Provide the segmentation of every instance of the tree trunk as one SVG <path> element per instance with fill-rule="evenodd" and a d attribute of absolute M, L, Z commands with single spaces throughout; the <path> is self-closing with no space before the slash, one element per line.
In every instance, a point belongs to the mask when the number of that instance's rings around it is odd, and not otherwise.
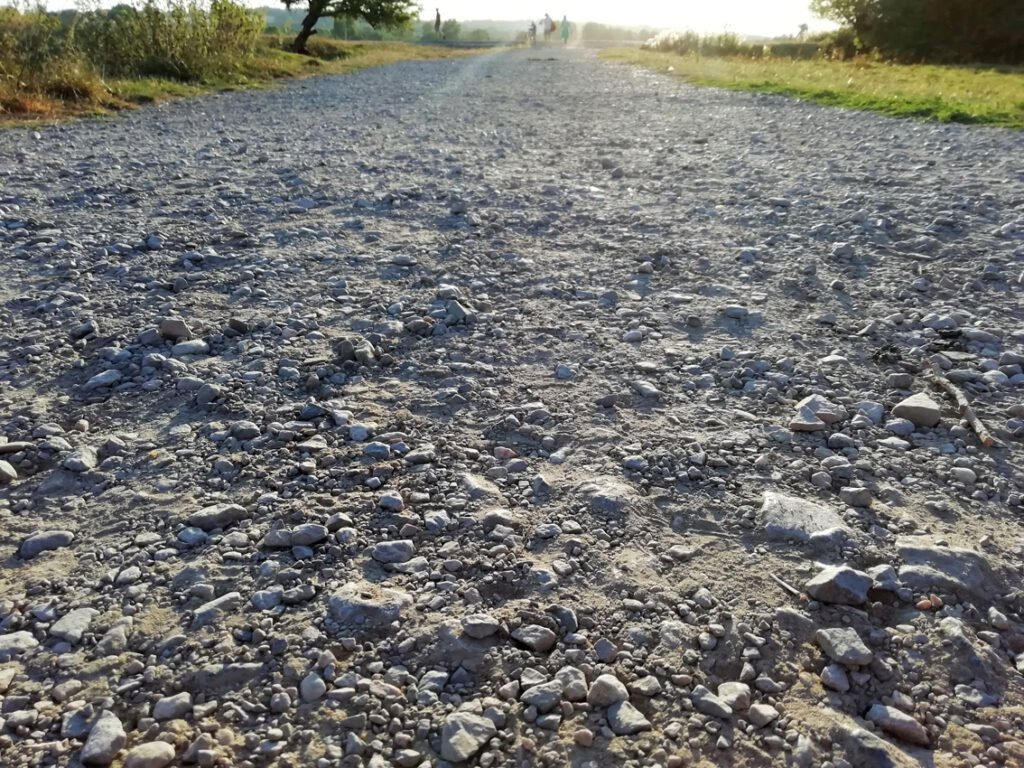
<path fill-rule="evenodd" d="M 319 14 L 314 12 L 312 5 L 302 22 L 302 27 L 292 45 L 292 50 L 297 53 L 309 55 L 305 45 L 309 38 L 317 32 L 315 26 L 319 18 Z"/>

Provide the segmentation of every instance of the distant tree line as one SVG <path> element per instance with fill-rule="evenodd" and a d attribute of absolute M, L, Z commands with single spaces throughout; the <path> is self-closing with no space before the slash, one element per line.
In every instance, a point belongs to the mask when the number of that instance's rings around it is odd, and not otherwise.
<path fill-rule="evenodd" d="M 863 51 L 877 51 L 886 57 L 906 61 L 1016 63 L 1024 63 L 1024 0 L 811 0 L 811 8 L 818 16 L 838 22 L 850 30 L 856 49 Z"/>

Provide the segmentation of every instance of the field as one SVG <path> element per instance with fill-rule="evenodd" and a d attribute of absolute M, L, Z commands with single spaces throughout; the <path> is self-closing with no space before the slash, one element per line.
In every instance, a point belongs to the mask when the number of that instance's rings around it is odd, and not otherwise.
<path fill-rule="evenodd" d="M 343 74 L 367 68 L 388 65 L 399 61 L 439 59 L 475 55 L 478 51 L 396 42 L 348 42 L 314 38 L 309 45 L 310 57 L 284 50 L 291 38 L 264 36 L 255 52 L 247 58 L 239 60 L 229 71 L 199 80 L 189 81 L 160 77 L 135 77 L 100 80 L 87 79 L 84 87 L 69 88 L 63 83 L 46 91 L 6 93 L 0 81 L 0 126 L 42 120 L 60 119 L 80 115 L 97 115 L 145 104 L 218 91 L 270 87 L 281 79 L 326 74 Z"/>
<path fill-rule="evenodd" d="M 947 122 L 988 124 L 1024 129 L 1024 72 L 1020 69 L 891 64 L 871 61 L 798 61 L 785 59 L 751 60 L 739 58 L 712 58 L 616 48 L 603 54 L 605 58 L 643 66 L 660 71 L 671 70 L 673 74 L 698 84 L 741 90 L 783 94 L 827 105 L 876 111 L 892 116 L 931 119 Z"/>

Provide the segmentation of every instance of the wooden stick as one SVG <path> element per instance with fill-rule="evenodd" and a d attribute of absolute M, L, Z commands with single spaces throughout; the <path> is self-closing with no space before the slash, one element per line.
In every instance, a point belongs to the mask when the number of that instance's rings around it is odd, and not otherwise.
<path fill-rule="evenodd" d="M 962 391 L 940 372 L 938 368 L 933 364 L 930 373 L 926 372 L 926 376 L 934 386 L 942 390 L 955 400 L 959 407 L 961 417 L 966 419 L 985 447 L 991 447 L 996 445 L 996 441 L 974 412 Z"/>
<path fill-rule="evenodd" d="M 801 596 L 801 592 L 777 576 L 773 573 L 769 573 L 769 576 L 786 591 L 792 595 L 797 597 Z"/>

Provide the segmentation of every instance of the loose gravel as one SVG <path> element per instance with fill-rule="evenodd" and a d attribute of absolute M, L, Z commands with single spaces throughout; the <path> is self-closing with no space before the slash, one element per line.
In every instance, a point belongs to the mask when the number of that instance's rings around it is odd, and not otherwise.
<path fill-rule="evenodd" d="M 537 49 L 462 60 L 410 64 L 137 110 L 121 117 L 0 133 L 0 557 L 0 761 L 3 765 L 252 766 L 677 766 L 690 764 L 856 766 L 1024 765 L 1024 528 L 1024 133 L 894 120 L 768 96 L 702 89 L 575 51 Z M 933 377 L 936 370 L 962 392 L 997 443 L 986 448 Z"/>

